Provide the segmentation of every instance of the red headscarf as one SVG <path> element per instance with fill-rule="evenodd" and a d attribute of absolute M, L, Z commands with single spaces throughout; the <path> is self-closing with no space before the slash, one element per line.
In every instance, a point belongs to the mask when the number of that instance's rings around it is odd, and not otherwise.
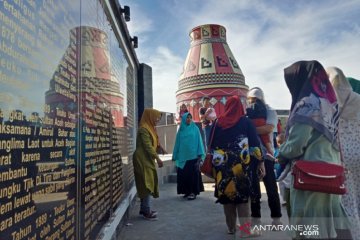
<path fill-rule="evenodd" d="M 225 105 L 225 109 L 224 113 L 219 116 L 218 119 L 217 123 L 221 128 L 225 129 L 229 128 L 233 126 L 239 121 L 241 117 L 245 115 L 243 107 L 239 97 L 237 96 L 233 96 L 229 98 L 228 98 Z"/>

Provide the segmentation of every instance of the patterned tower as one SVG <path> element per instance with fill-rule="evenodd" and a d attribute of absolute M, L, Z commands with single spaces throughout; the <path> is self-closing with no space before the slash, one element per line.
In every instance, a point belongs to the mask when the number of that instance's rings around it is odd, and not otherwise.
<path fill-rule="evenodd" d="M 91 115 L 95 114 L 95 106 L 97 102 L 106 102 L 109 106 L 115 127 L 124 127 L 123 115 L 124 97 L 120 90 L 120 86 L 116 72 L 111 72 L 111 58 L 110 58 L 108 37 L 105 32 L 97 28 L 85 26 L 80 27 L 76 27 L 70 30 L 70 43 L 54 74 L 53 78 L 50 82 L 50 88 L 46 93 L 46 98 L 45 102 L 50 105 L 51 110 L 56 108 L 67 111 L 73 110 L 77 102 L 76 93 L 77 79 L 81 79 L 80 93 L 82 94 L 82 108 L 80 111 L 85 114 L 86 112 Z M 81 63 L 81 71 L 78 71 L 77 63 Z"/>
<path fill-rule="evenodd" d="M 210 101 L 216 111 L 217 115 L 223 112 L 227 97 L 237 95 L 245 102 L 248 87 L 245 83 L 245 78 L 226 41 L 226 29 L 222 26 L 214 24 L 203 25 L 193 28 L 190 32 L 191 43 L 178 85 L 178 90 L 176 96 L 178 109 L 184 102 L 186 104 L 190 113 L 192 114 L 194 121 L 199 121 L 198 111 L 202 106 L 202 98 L 206 96 L 210 97 Z"/>

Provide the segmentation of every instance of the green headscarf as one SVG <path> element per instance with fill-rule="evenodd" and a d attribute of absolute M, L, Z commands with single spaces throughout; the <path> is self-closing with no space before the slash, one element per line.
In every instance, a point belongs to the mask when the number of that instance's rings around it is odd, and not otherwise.
<path fill-rule="evenodd" d="M 347 79 L 352 87 L 354 92 L 358 93 L 359 95 L 360 93 L 360 80 L 358 80 L 354 78 L 348 77 Z"/>
<path fill-rule="evenodd" d="M 186 124 L 186 120 L 189 114 L 188 113 L 183 114 L 181 124 L 178 132 L 177 132 L 175 145 L 173 151 L 173 158 L 176 162 L 176 166 L 183 169 L 187 160 L 197 159 L 199 155 L 203 160 L 205 157 L 205 153 L 203 144 L 199 129 L 192 120 L 189 125 Z"/>

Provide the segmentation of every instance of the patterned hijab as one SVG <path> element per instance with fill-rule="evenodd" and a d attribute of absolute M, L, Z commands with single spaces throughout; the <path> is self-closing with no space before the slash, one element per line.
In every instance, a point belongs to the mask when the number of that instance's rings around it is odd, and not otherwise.
<path fill-rule="evenodd" d="M 155 149 L 158 145 L 158 136 L 155 128 L 156 124 L 156 122 L 160 119 L 161 115 L 161 112 L 157 110 L 148 108 L 146 108 L 143 113 L 139 124 L 139 127 L 143 127 L 143 128 L 147 129 L 151 136 L 153 140 L 152 142 Z"/>
<path fill-rule="evenodd" d="M 288 135 L 291 127 L 296 123 L 301 123 L 310 125 L 323 134 L 332 144 L 335 149 L 339 149 L 338 138 L 338 127 L 339 119 L 338 104 L 334 90 L 322 65 L 316 61 L 299 61 L 284 69 L 284 78 L 292 97 L 291 111 L 286 128 L 286 135 Z"/>
<path fill-rule="evenodd" d="M 237 96 L 233 96 L 229 98 L 228 98 L 225 105 L 225 112 L 218 117 L 217 125 L 223 129 L 226 129 L 231 127 L 235 125 L 239 121 L 241 117 L 245 115 L 243 107 L 239 97 Z"/>
<path fill-rule="evenodd" d="M 352 87 L 342 71 L 336 67 L 330 67 L 326 69 L 327 73 L 334 89 L 336 94 L 339 106 L 340 118 L 348 120 L 351 119 L 360 119 L 360 112 L 356 110 L 360 105 L 360 94 L 354 92 Z"/>

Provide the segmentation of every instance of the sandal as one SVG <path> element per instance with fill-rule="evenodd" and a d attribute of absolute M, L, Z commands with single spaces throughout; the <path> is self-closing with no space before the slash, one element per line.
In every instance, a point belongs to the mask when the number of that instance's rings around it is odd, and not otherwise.
<path fill-rule="evenodd" d="M 196 199 L 196 195 L 192 193 L 186 198 L 189 200 L 195 200 Z"/>
<path fill-rule="evenodd" d="M 144 211 L 140 210 L 139 213 L 139 215 L 145 215 L 146 213 Z M 151 214 L 157 215 L 157 211 L 150 211 Z"/>
<path fill-rule="evenodd" d="M 190 194 L 184 194 L 183 198 L 187 198 L 189 195 Z"/>
<path fill-rule="evenodd" d="M 158 220 L 157 217 L 157 215 L 152 213 L 148 213 L 150 214 L 143 214 L 143 217 L 147 220 L 153 221 Z"/>

